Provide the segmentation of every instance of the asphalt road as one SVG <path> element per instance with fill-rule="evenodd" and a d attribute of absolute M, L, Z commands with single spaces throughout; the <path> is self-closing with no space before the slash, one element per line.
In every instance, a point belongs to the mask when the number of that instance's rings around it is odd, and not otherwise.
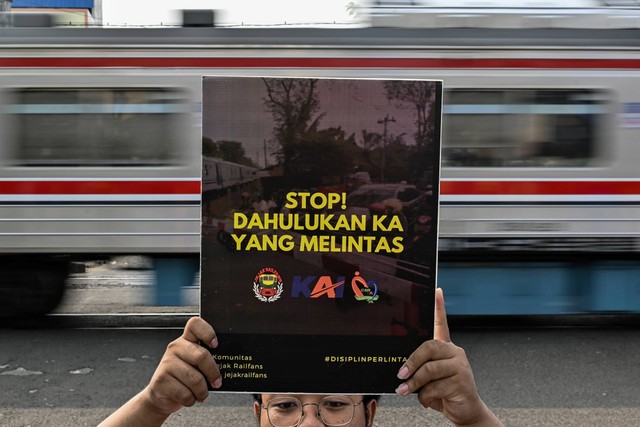
<path fill-rule="evenodd" d="M 562 328 L 537 330 L 454 330 L 454 340 L 466 349 L 474 369 L 479 389 L 485 400 L 509 426 L 605 426 L 636 425 L 640 417 L 640 369 L 637 353 L 640 348 L 640 335 L 635 329 L 579 329 Z M 4 328 L 0 333 L 0 426 L 47 426 L 94 425 L 143 387 L 150 378 L 167 344 L 181 332 L 177 329 L 121 329 L 111 327 L 102 329 L 26 329 Z M 204 404 L 184 410 L 170 419 L 169 426 L 252 426 L 249 396 L 223 394 L 213 396 Z M 413 398 L 402 399 L 384 396 L 378 426 L 448 425 L 439 415 L 419 408 Z"/>
<path fill-rule="evenodd" d="M 23 324 L 13 323 L 0 328 L 0 426 L 94 426 L 115 409 L 147 384 L 167 344 L 180 334 L 180 327 L 193 312 L 197 312 L 197 288 L 183 288 L 186 307 L 151 307 L 147 297 L 152 282 L 147 271 L 121 269 L 115 276 L 94 280 L 89 278 L 110 269 L 104 266 L 87 274 L 76 276 L 70 283 L 70 292 L 58 312 L 64 314 Z M 468 320 L 454 323 L 452 339 L 466 350 L 474 370 L 479 390 L 485 401 L 508 426 L 608 426 L 637 425 L 640 418 L 640 365 L 637 360 L 640 347 L 640 327 L 522 328 L 505 319 L 507 328 L 477 328 Z M 254 426 L 249 395 L 213 394 L 206 402 L 173 415 L 166 426 Z M 406 398 L 384 395 L 376 426 L 431 426 L 450 425 L 441 415 L 421 408 L 413 397 Z M 122 313 L 116 317 L 107 313 Z M 174 325 L 170 329 L 159 325 Z"/>

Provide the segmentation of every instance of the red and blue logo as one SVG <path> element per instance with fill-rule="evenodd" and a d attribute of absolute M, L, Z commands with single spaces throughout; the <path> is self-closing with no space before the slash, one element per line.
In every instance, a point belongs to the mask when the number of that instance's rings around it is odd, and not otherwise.
<path fill-rule="evenodd" d="M 354 277 L 351 282 L 352 288 L 355 295 L 355 299 L 359 301 L 366 301 L 371 304 L 379 298 L 378 291 L 378 285 L 375 280 L 371 280 L 367 282 L 360 274 L 357 270 Z"/>
<path fill-rule="evenodd" d="M 291 297 L 296 298 L 302 297 L 313 299 L 323 298 L 334 299 L 339 299 L 347 297 L 345 294 L 345 283 L 348 283 L 345 276 L 332 277 L 330 276 L 294 276 L 291 285 Z M 355 271 L 355 275 L 351 281 L 351 286 L 354 296 L 357 301 L 364 301 L 371 303 L 379 299 L 378 290 L 378 283 L 374 280 L 367 281 L 361 276 L 359 271 Z"/>

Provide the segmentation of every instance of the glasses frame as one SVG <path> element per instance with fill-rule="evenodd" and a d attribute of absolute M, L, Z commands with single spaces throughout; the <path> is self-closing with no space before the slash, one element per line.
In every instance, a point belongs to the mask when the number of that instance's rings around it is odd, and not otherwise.
<path fill-rule="evenodd" d="M 348 397 L 346 398 L 352 402 L 352 412 L 348 421 L 338 424 L 331 424 L 323 419 L 321 406 L 323 401 L 338 397 L 342 398 L 344 396 L 326 396 L 316 403 L 312 402 L 304 403 L 297 397 L 289 397 L 285 398 L 277 397 L 266 402 L 266 406 L 261 403 L 261 407 L 267 411 L 267 417 L 270 424 L 274 427 L 295 427 L 299 426 L 303 419 L 304 415 L 304 407 L 312 405 L 316 407 L 316 414 L 321 421 L 328 427 L 340 427 L 349 424 L 353 419 L 355 415 L 355 411 L 356 407 L 362 404 L 365 400 L 361 400 L 358 402 L 354 402 Z M 280 400 L 278 399 L 295 399 L 299 404 L 299 408 L 300 408 L 298 421 L 292 425 L 277 425 L 273 423 L 269 409 L 272 402 Z"/>

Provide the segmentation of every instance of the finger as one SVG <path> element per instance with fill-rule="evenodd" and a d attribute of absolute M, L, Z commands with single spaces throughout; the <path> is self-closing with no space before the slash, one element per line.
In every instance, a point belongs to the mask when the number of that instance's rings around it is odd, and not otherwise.
<path fill-rule="evenodd" d="M 404 380 L 409 378 L 421 367 L 431 361 L 445 359 L 449 359 L 455 356 L 456 347 L 452 343 L 443 341 L 433 340 L 429 340 L 420 345 L 408 358 L 398 372 L 398 378 Z"/>
<path fill-rule="evenodd" d="M 213 327 L 203 319 L 199 317 L 192 317 L 187 323 L 183 333 L 182 337 L 189 341 L 194 343 L 203 342 L 211 348 L 216 348 L 218 345 L 218 341 Z"/>
<path fill-rule="evenodd" d="M 185 387 L 187 388 L 195 400 L 202 402 L 208 397 L 208 388 L 206 380 L 202 373 L 193 366 L 180 360 L 179 362 L 173 363 L 170 368 L 167 369 L 167 373 Z"/>
<path fill-rule="evenodd" d="M 444 407 L 443 403 L 441 399 L 434 399 L 430 401 L 424 401 L 420 399 L 419 400 L 423 407 L 433 409 L 439 412 L 443 412 Z"/>
<path fill-rule="evenodd" d="M 410 377 L 402 384 L 398 388 L 400 394 L 405 395 L 429 386 L 434 382 L 450 378 L 455 376 L 457 372 L 457 366 L 453 358 L 441 360 L 431 361 L 423 365 Z"/>
<path fill-rule="evenodd" d="M 155 386 L 158 394 L 171 401 L 177 403 L 181 406 L 192 406 L 197 401 L 203 401 L 207 396 L 201 393 L 195 394 L 180 378 L 176 377 L 175 372 L 168 372 L 160 378 Z"/>
<path fill-rule="evenodd" d="M 439 409 L 432 404 L 440 401 L 441 405 L 441 400 L 453 395 L 459 387 L 451 377 L 438 380 L 433 381 L 421 388 L 418 393 L 418 401 L 425 407 L 431 407 L 434 409 Z"/>
<path fill-rule="evenodd" d="M 451 342 L 447 319 L 444 299 L 443 292 L 441 288 L 437 288 L 435 301 L 436 307 L 434 335 L 434 339 L 442 341 Z"/>
<path fill-rule="evenodd" d="M 169 352 L 182 361 L 195 368 L 199 371 L 201 377 L 203 377 L 215 388 L 221 387 L 221 377 L 219 368 L 209 350 L 197 344 L 183 339 L 179 339 L 169 344 Z"/>

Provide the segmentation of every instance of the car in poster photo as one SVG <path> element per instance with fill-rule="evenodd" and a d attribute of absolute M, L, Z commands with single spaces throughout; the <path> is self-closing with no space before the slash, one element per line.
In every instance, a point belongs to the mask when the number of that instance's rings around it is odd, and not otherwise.
<path fill-rule="evenodd" d="M 348 195 L 346 201 L 347 208 L 346 212 L 350 214 L 361 214 L 370 215 L 370 211 L 378 205 L 382 205 L 386 203 L 396 203 L 396 210 L 408 211 L 412 210 L 422 201 L 423 193 L 414 185 L 399 183 L 393 184 L 366 184 L 361 186 Z"/>

